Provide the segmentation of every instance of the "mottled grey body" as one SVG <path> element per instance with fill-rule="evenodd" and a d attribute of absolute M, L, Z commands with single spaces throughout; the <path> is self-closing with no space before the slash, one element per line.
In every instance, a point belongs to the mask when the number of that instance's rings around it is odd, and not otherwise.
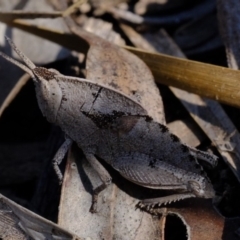
<path fill-rule="evenodd" d="M 210 182 L 206 175 L 197 161 L 195 155 L 215 166 L 217 157 L 189 147 L 183 144 L 178 137 L 170 133 L 166 126 L 153 121 L 150 117 L 146 115 L 146 111 L 138 103 L 121 93 L 115 90 L 88 80 L 77 78 L 63 76 L 55 70 L 35 67 L 33 63 L 23 55 L 10 40 L 8 40 L 13 48 L 22 58 L 27 66 L 21 64 L 1 53 L 3 57 L 17 65 L 26 71 L 33 77 L 36 89 L 36 93 L 40 109 L 45 117 L 51 122 L 60 126 L 67 136 L 66 140 L 54 158 L 54 166 L 60 180 L 63 178 L 58 167 L 65 153 L 71 145 L 74 140 L 83 151 L 86 157 L 97 172 L 102 180 L 103 184 L 94 190 L 93 206 L 92 210 L 94 211 L 98 193 L 111 183 L 111 177 L 97 159 L 98 156 L 103 159 L 120 173 L 122 176 L 131 181 L 142 186 L 155 189 L 173 189 L 180 190 L 181 194 L 172 195 L 164 198 L 146 201 L 146 203 L 154 205 L 173 201 L 190 197 L 203 197 L 208 198 L 214 196 L 214 191 Z"/>
<path fill-rule="evenodd" d="M 208 182 L 201 168 L 194 157 L 190 153 L 189 149 L 184 145 L 180 141 L 175 135 L 171 134 L 165 126 L 155 122 L 151 118 L 144 115 L 144 111 L 138 104 L 118 93 L 98 85 L 85 80 L 80 81 L 74 78 L 67 78 L 55 76 L 56 81 L 61 90 L 63 96 L 59 106 L 55 121 L 70 138 L 76 142 L 86 155 L 94 155 L 103 159 L 122 174 L 126 178 L 136 183 L 147 187 L 169 189 L 180 189 L 191 190 L 191 182 L 198 182 L 200 188 L 204 189 Z"/>

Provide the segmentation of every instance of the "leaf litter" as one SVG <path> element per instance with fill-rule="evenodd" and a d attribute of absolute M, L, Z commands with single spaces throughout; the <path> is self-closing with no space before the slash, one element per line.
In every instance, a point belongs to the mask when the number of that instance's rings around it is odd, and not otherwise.
<path fill-rule="evenodd" d="M 191 221 L 195 218 L 193 216 L 187 217 L 191 212 L 192 211 L 193 212 L 196 210 L 197 206 L 202 206 L 202 210 L 203 212 L 206 211 L 206 213 L 202 215 L 196 216 L 199 217 L 201 219 L 208 219 L 207 216 L 208 215 L 207 212 L 209 212 L 211 210 L 203 210 L 206 209 L 210 209 L 211 207 L 211 203 L 209 204 L 205 204 L 197 203 L 196 206 L 193 203 L 193 207 L 190 203 L 189 206 L 178 208 L 175 210 L 174 211 L 179 213 L 183 216 L 185 215 L 185 219 L 187 218 L 191 220 L 187 222 L 187 223 L 191 225 L 190 228 L 193 232 L 192 237 L 196 235 L 193 235 L 199 233 L 199 236 L 203 236 L 204 230 L 203 229 L 193 230 L 197 227 L 194 227 L 194 223 L 193 225 L 190 224 L 196 222 L 197 220 Z M 214 212 L 210 217 L 210 219 L 216 219 L 212 222 L 218 223 L 218 221 L 222 223 L 217 225 L 222 226 L 220 227 L 218 233 L 219 234 L 218 237 L 223 239 L 227 239 L 226 236 L 232 236 L 232 237 L 236 236 L 238 227 L 237 221 L 235 221 L 235 225 L 234 223 L 235 229 L 233 226 L 229 228 L 229 226 L 233 225 L 231 221 L 232 220 L 225 219 L 218 216 L 220 215 L 216 215 L 216 212 Z M 232 192 L 235 187 L 236 189 L 236 181 L 234 182 L 233 180 L 232 184 L 235 184 L 231 187 L 227 187 L 231 189 L 225 192 L 225 196 L 228 196 L 228 198 L 231 194 L 234 195 Z M 225 170 L 225 177 L 223 172 L 221 178 L 222 177 L 224 177 L 226 178 L 226 174 L 229 175 L 229 173 L 226 173 L 227 170 Z M 184 213 L 184 211 L 190 212 L 188 214 Z M 171 208 L 170 208 L 169 212 L 173 211 Z M 209 234 L 209 239 L 212 239 L 210 235 Z M 235 235 L 231 235 L 234 231 Z M 234 146 L 233 143 L 231 146 L 235 147 Z M 223 234 L 220 234 L 220 232 L 223 232 Z M 222 170 L 220 171 L 222 172 L 224 171 Z M 219 220 L 215 220 L 217 219 L 221 219 Z M 161 221 L 165 222 L 162 220 L 161 220 Z M 225 208 L 227 207 L 226 205 Z M 216 234 L 215 237 L 217 236 Z M 194 239 L 196 238 L 191 238 Z M 230 238 L 233 239 L 235 238 Z"/>

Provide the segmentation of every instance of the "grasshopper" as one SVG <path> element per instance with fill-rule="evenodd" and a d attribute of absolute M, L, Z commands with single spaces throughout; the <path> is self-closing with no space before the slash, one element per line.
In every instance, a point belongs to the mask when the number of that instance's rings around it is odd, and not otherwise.
<path fill-rule="evenodd" d="M 139 207 L 147 206 L 148 209 L 156 206 L 191 197 L 212 198 L 215 194 L 211 183 L 197 160 L 199 158 L 208 162 L 215 167 L 217 163 L 217 157 L 211 154 L 190 147 L 181 142 L 179 138 L 170 132 L 166 126 L 155 121 L 147 115 L 146 110 L 138 103 L 124 94 L 104 85 L 86 79 L 64 76 L 55 70 L 35 66 L 15 45 L 10 39 L 6 38 L 13 49 L 23 61 L 25 65 L 0 52 L 1 56 L 30 74 L 34 82 L 38 104 L 41 111 L 48 121 L 61 127 L 66 136 L 65 141 L 55 155 L 52 163 L 60 182 L 63 178 L 59 165 L 74 140 L 82 150 L 90 164 L 97 172 L 103 184 L 93 190 L 93 197 L 90 211 L 96 213 L 97 195 L 111 183 L 112 179 L 110 175 L 97 158 L 101 158 L 118 171 L 125 178 L 134 183 L 147 188 L 176 190 L 176 194 L 164 197 L 144 200 L 140 203 Z"/>

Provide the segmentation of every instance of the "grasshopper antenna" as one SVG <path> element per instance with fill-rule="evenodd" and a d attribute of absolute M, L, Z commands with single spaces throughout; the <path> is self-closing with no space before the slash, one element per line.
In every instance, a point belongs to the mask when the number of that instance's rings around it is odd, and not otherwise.
<path fill-rule="evenodd" d="M 21 51 L 20 51 L 12 41 L 11 39 L 6 36 L 5 37 L 6 39 L 15 52 L 16 52 L 26 65 L 32 70 L 37 67 L 35 65 L 26 55 L 25 57 L 25 54 Z"/>
<path fill-rule="evenodd" d="M 26 66 L 20 62 L 10 57 L 2 52 L 0 52 L 0 55 L 8 61 L 12 63 L 20 68 L 29 74 L 33 79 L 35 78 L 33 73 L 32 70 L 37 67 L 22 53 L 9 38 L 5 36 L 6 39 L 15 52 L 16 52 L 26 65 Z"/>

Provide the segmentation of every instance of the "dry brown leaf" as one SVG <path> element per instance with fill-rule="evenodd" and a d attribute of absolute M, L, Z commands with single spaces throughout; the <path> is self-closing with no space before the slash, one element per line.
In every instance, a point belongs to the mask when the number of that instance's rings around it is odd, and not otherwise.
<path fill-rule="evenodd" d="M 191 199 L 178 203 L 178 207 L 171 207 L 167 209 L 166 215 L 170 215 L 174 214 L 181 218 L 183 222 L 187 228 L 188 240 L 213 240 L 217 239 L 228 240 L 235 240 L 239 239 L 236 233 L 238 230 L 240 222 L 240 218 L 230 219 L 226 219 L 217 213 L 217 211 L 213 208 L 211 200 L 201 199 Z"/>
<path fill-rule="evenodd" d="M 42 240 L 47 239 L 51 240 L 55 239 L 64 240 L 81 240 L 77 236 L 71 233 L 60 227 L 54 223 L 26 209 L 0 194 L 0 238 L 4 240 L 32 240 L 30 239 L 38 240 Z"/>

